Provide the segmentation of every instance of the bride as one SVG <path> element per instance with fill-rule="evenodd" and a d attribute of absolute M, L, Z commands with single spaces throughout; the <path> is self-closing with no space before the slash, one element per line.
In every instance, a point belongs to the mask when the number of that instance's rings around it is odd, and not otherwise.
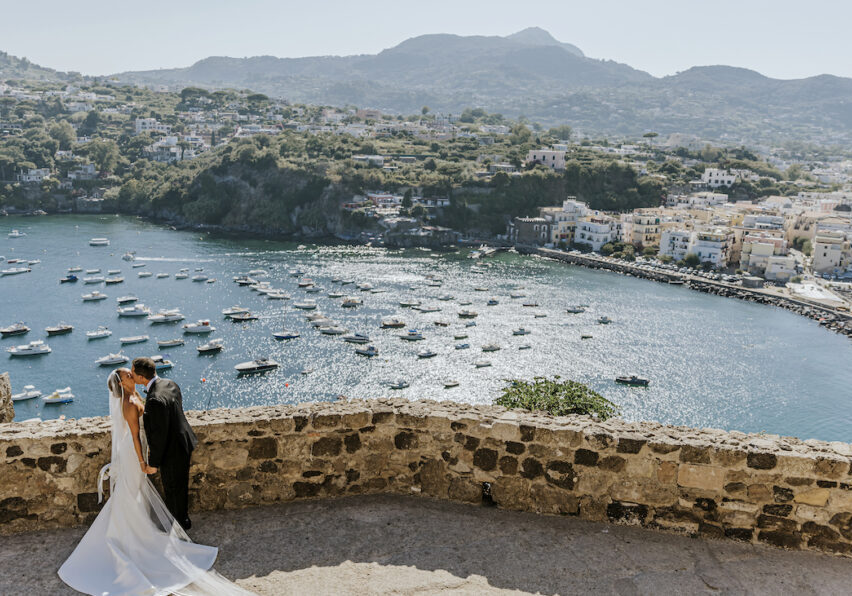
<path fill-rule="evenodd" d="M 71 587 L 86 594 L 102 596 L 132 596 L 249 594 L 211 569 L 218 553 L 218 548 L 193 543 L 170 513 L 146 474 L 152 471 L 145 461 L 146 450 L 140 420 L 145 406 L 136 392 L 133 377 L 128 369 L 118 369 L 110 374 L 108 380 L 112 443 L 111 461 L 109 465 L 110 497 L 92 525 L 71 555 L 58 571 L 60 578 Z M 99 478 L 99 495 L 103 485 Z"/>

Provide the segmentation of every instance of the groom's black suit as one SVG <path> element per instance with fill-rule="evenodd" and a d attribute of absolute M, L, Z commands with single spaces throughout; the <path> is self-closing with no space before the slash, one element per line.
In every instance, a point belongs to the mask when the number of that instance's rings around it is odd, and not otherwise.
<path fill-rule="evenodd" d="M 169 510 L 184 529 L 190 529 L 191 523 L 188 514 L 188 491 L 190 459 L 197 442 L 196 437 L 185 417 L 182 405 L 182 395 L 177 383 L 168 379 L 156 378 L 148 391 L 143 417 L 143 421 L 149 449 L 148 465 L 159 469 L 164 490 L 164 501 Z"/>

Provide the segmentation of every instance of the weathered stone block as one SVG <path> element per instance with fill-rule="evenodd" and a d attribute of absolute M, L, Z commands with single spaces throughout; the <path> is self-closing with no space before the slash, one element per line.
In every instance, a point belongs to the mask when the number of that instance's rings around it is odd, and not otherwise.
<path fill-rule="evenodd" d="M 473 465 L 483 470 L 488 471 L 496 469 L 498 455 L 497 451 L 492 449 L 480 448 L 475 451 L 473 457 Z"/>
<path fill-rule="evenodd" d="M 622 437 L 618 439 L 616 451 L 619 453 L 634 454 L 638 454 L 643 446 L 648 442 L 643 439 L 639 439 Z"/>
<path fill-rule="evenodd" d="M 543 475 L 543 466 L 539 461 L 532 458 L 525 458 L 522 463 L 520 475 L 525 478 L 532 479 L 539 477 Z"/>
<path fill-rule="evenodd" d="M 274 459 L 278 453 L 278 444 L 276 439 L 272 437 L 264 437 L 262 438 L 256 438 L 251 441 L 248 452 L 248 459 Z"/>
<path fill-rule="evenodd" d="M 830 490 L 827 488 L 818 488 L 799 493 L 794 496 L 794 502 L 814 506 L 824 506 L 827 502 L 830 495 Z"/>
<path fill-rule="evenodd" d="M 314 442 L 311 448 L 311 455 L 315 457 L 322 456 L 335 456 L 340 455 L 342 442 L 339 436 L 330 436 L 328 437 L 323 437 Z"/>
<path fill-rule="evenodd" d="M 603 470 L 617 473 L 624 470 L 626 460 L 622 457 L 618 456 L 608 456 L 598 461 L 598 467 Z"/>
<path fill-rule="evenodd" d="M 502 456 L 499 461 L 499 466 L 500 470 L 503 474 L 510 475 L 516 474 L 518 469 L 518 461 L 516 458 L 509 456 Z"/>
<path fill-rule="evenodd" d="M 448 491 L 448 495 L 449 499 L 459 501 L 471 503 L 479 503 L 482 499 L 482 485 L 465 478 L 458 477 L 451 480 Z"/>
<path fill-rule="evenodd" d="M 777 486 L 773 486 L 773 497 L 776 502 L 781 503 L 785 503 L 793 500 L 794 496 L 792 489 L 782 487 L 775 485 Z"/>
<path fill-rule="evenodd" d="M 681 448 L 679 457 L 680 461 L 685 463 L 700 464 L 710 464 L 710 457 L 709 450 L 704 447 L 698 447 L 690 445 L 685 445 Z"/>
<path fill-rule="evenodd" d="M 788 516 L 792 511 L 793 507 L 792 505 L 778 504 L 765 504 L 762 509 L 765 514 L 776 516 Z"/>
<path fill-rule="evenodd" d="M 802 543 L 802 536 L 797 532 L 791 532 L 780 530 L 762 530 L 758 532 L 757 540 L 782 548 L 795 549 L 800 547 Z"/>
<path fill-rule="evenodd" d="M 770 453 L 763 453 L 749 452 L 747 458 L 747 466 L 755 469 L 766 470 L 773 469 L 777 464 L 777 455 Z"/>
<path fill-rule="evenodd" d="M 81 513 L 85 513 L 96 512 L 100 510 L 101 506 L 98 502 L 98 496 L 96 492 L 92 492 L 88 493 L 81 493 L 77 495 L 77 507 Z M 0 503 L 0 508 L 2 508 L 2 503 Z"/>
<path fill-rule="evenodd" d="M 531 487 L 530 492 L 530 496 L 535 513 L 577 515 L 579 508 L 579 500 L 576 496 L 569 494 L 562 490 L 544 485 L 536 484 Z"/>
<path fill-rule="evenodd" d="M 574 455 L 574 463 L 578 465 L 587 466 L 594 466 L 597 464 L 599 456 L 597 452 L 586 449 L 577 449 Z"/>
<path fill-rule="evenodd" d="M 658 464 L 657 471 L 657 481 L 664 485 L 675 484 L 677 476 L 678 467 L 677 463 L 669 461 L 663 461 Z"/>
<path fill-rule="evenodd" d="M 724 469 L 712 466 L 689 464 L 680 464 L 678 471 L 678 485 L 683 487 L 717 491 L 721 491 L 723 487 L 725 478 L 725 473 Z"/>
<path fill-rule="evenodd" d="M 674 485 L 664 486 L 650 479 L 641 479 L 619 478 L 612 485 L 609 490 L 611 498 L 615 501 L 623 501 L 637 503 L 642 503 L 653 506 L 667 506 L 675 504 L 679 498 Z"/>
<path fill-rule="evenodd" d="M 549 461 L 546 467 L 545 478 L 548 483 L 563 489 L 570 490 L 574 488 L 575 477 L 572 464 L 564 461 Z"/>
<path fill-rule="evenodd" d="M 505 448 L 508 453 L 515 455 L 519 455 L 523 453 L 526 449 L 525 444 L 513 441 L 507 441 L 505 444 Z"/>
<path fill-rule="evenodd" d="M 11 387 L 8 373 L 2 373 L 0 376 L 0 424 L 10 422 L 14 419 L 14 407 L 11 398 Z"/>
<path fill-rule="evenodd" d="M 361 442 L 359 433 L 353 433 L 345 436 L 344 441 L 345 448 L 347 453 L 354 453 L 358 451 L 361 447 Z"/>
<path fill-rule="evenodd" d="M 6 448 L 6 456 L 10 458 L 17 457 L 23 454 L 23 450 L 18 445 L 13 445 Z"/>
<path fill-rule="evenodd" d="M 631 525 L 643 525 L 647 519 L 648 513 L 648 506 L 634 503 L 625 503 L 616 501 L 609 504 L 606 511 L 608 517 L 611 521 Z"/>

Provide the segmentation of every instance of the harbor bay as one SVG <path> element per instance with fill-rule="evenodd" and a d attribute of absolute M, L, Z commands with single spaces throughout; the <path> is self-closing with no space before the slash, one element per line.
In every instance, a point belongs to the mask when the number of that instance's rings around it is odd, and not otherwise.
<path fill-rule="evenodd" d="M 130 217 L 52 216 L 38 218 L 5 218 L 0 224 L 0 256 L 34 263 L 29 273 L 0 277 L 0 327 L 22 321 L 32 329 L 27 335 L 3 338 L 3 371 L 9 371 L 14 394 L 31 384 L 45 395 L 67 386 L 75 396 L 71 404 L 47 405 L 40 398 L 16 402 L 16 419 L 96 416 L 107 413 L 105 379 L 110 367 L 98 366 L 95 360 L 120 351 L 129 358 L 161 354 L 175 365 L 163 374 L 181 382 L 187 410 L 387 396 L 489 404 L 509 379 L 557 375 L 583 382 L 620 406 L 625 419 L 848 441 L 852 410 L 852 345 L 849 340 L 787 311 L 507 252 L 482 260 L 470 259 L 467 249 L 452 254 L 343 245 L 320 245 L 238 239 L 170 229 Z M 358 345 L 319 332 L 293 304 L 310 300 L 345 332 L 366 334 L 379 353 L 371 359 L 354 353 Z M 154 312 L 179 308 L 185 320 L 153 326 L 145 317 L 118 317 L 116 298 L 131 294 Z M 266 271 L 257 277 L 291 297 L 275 301 L 231 280 L 254 269 Z M 263 376 L 238 376 L 235 365 L 258 358 L 272 358 L 281 366 Z M 52 351 L 41 356 L 9 357 L 7 349 L 42 339 Z M 83 284 L 87 269 L 104 276 L 117 269 L 124 281 L 115 285 Z M 233 323 L 221 311 L 237 304 L 249 310 L 258 319 Z M 206 319 L 216 330 L 208 335 L 185 335 L 182 325 Z M 615 384 L 616 377 L 632 374 L 650 379 L 648 388 Z M 224 350 L 201 356 L 195 346 L 221 338 Z M 70 333 L 48 337 L 45 328 L 63 323 L 74 326 Z M 71 266 L 81 268 L 78 282 L 60 284 Z M 383 318 L 399 317 L 404 328 L 380 329 Z M 296 339 L 277 341 L 271 334 L 285 329 L 299 333 Z M 184 345 L 159 349 L 156 340 L 184 338 Z M 89 340 L 85 333 L 108 326 L 111 336 Z M 107 295 L 105 300 L 84 302 L 81 296 L 97 290 Z M 119 338 L 148 335 L 148 341 L 122 346 Z M 421 332 L 423 341 L 402 341 L 409 328 Z M 297 282 L 310 277 L 319 291 L 310 293 Z M 420 302 L 431 313 L 400 306 L 401 302 Z M 361 305 L 343 309 L 344 297 L 359 297 Z M 89 246 L 93 238 L 108 238 L 109 246 Z M 458 316 L 464 309 L 478 313 L 472 320 Z M 196 274 L 215 279 L 215 283 L 191 280 Z M 176 279 L 182 268 L 189 270 L 186 279 Z M 27 235 L 8 238 L 13 228 Z M 122 260 L 124 253 L 134 253 L 134 261 Z M 355 284 L 370 284 L 371 289 L 359 290 Z M 500 349 L 483 353 L 483 345 Z M 408 387 L 391 389 L 399 381 Z"/>

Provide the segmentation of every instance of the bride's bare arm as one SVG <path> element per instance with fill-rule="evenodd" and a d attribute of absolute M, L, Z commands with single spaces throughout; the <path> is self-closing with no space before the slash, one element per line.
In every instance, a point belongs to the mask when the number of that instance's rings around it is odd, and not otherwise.
<path fill-rule="evenodd" d="M 153 468 L 147 465 L 143 454 L 141 441 L 139 433 L 140 429 L 139 422 L 139 408 L 129 400 L 123 405 L 123 414 L 129 426 L 135 449 L 140 466 L 143 472 L 147 474 L 153 473 Z"/>

